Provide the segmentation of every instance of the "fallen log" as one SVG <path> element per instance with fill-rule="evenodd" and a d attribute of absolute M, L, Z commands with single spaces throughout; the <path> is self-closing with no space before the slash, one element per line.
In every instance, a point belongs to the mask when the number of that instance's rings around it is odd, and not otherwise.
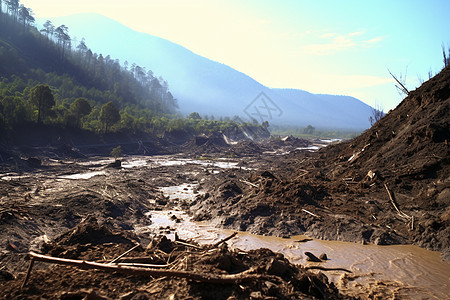
<path fill-rule="evenodd" d="M 63 265 L 75 266 L 84 269 L 96 269 L 111 272 L 118 272 L 131 275 L 160 277 L 161 276 L 183 278 L 194 281 L 221 284 L 240 284 L 238 283 L 262 279 L 274 279 L 274 276 L 267 275 L 249 274 L 249 270 L 236 274 L 225 275 L 213 274 L 206 274 L 180 270 L 158 269 L 143 268 L 117 265 L 100 263 L 89 261 L 69 259 L 53 257 L 30 252 L 29 254 L 31 261 L 27 276 L 24 281 L 22 287 L 25 286 L 30 276 L 33 262 L 38 261 Z"/>

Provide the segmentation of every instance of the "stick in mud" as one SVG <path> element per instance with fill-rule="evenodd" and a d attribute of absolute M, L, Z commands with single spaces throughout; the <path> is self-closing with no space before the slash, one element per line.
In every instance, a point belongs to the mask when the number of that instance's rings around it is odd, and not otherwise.
<path fill-rule="evenodd" d="M 117 257 L 110 262 L 110 263 L 114 263 L 115 262 L 132 251 L 141 245 L 138 244 L 136 245 L 122 254 Z"/>
<path fill-rule="evenodd" d="M 396 204 L 394 199 L 391 193 L 386 184 L 385 182 L 384 185 L 384 186 L 386 190 L 390 200 L 395 209 L 398 213 L 399 216 L 404 218 L 411 219 L 412 217 L 406 214 L 401 211 L 400 210 Z"/>
<path fill-rule="evenodd" d="M 302 211 L 307 213 L 315 217 L 320 219 L 321 217 L 305 209 L 302 209 Z"/>
<path fill-rule="evenodd" d="M 215 248 L 219 246 L 221 244 L 229 240 L 234 237 L 239 233 L 235 232 L 234 233 L 227 237 L 212 245 L 213 248 Z"/>
<path fill-rule="evenodd" d="M 34 264 L 34 260 L 32 257 L 30 260 L 29 268 L 28 268 L 26 276 L 22 284 L 21 289 L 23 289 L 28 281 Z"/>
<path fill-rule="evenodd" d="M 342 271 L 350 273 L 352 273 L 353 272 L 344 268 L 328 268 L 320 266 L 309 266 L 304 268 L 307 270 L 315 269 L 319 270 L 326 271 Z"/>
<path fill-rule="evenodd" d="M 202 249 L 201 247 L 187 243 L 177 240 L 176 239 L 175 243 L 181 245 L 194 248 L 197 249 Z"/>
<path fill-rule="evenodd" d="M 240 180 L 241 182 L 254 187 L 257 188 L 259 188 L 259 186 L 255 184 L 245 180 Z"/>

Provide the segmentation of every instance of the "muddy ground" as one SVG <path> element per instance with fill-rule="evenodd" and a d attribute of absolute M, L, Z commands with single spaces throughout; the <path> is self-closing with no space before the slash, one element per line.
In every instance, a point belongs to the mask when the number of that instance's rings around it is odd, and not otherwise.
<path fill-rule="evenodd" d="M 412 244 L 442 252 L 444 259 L 450 260 L 450 129 L 450 68 L 447 68 L 413 92 L 394 110 L 390 112 L 371 128 L 353 140 L 326 147 L 317 152 L 295 151 L 288 155 L 261 157 L 262 166 L 256 170 L 238 171 L 230 170 L 225 174 L 212 175 L 204 185 L 206 191 L 212 191 L 200 197 L 192 210 L 198 220 L 208 220 L 225 227 L 261 234 L 288 236 L 298 234 L 306 234 L 316 238 L 379 244 Z"/>
<path fill-rule="evenodd" d="M 141 230 L 152 221 L 144 214 L 149 211 L 172 209 L 176 207 L 187 210 L 191 203 L 166 198 L 158 188 L 186 183 L 199 183 L 212 173 L 224 172 L 221 168 L 211 165 L 191 164 L 160 166 L 157 162 L 180 161 L 177 156 L 157 157 L 139 157 L 140 163 L 147 165 L 131 168 L 113 167 L 110 160 L 104 159 L 42 160 L 40 166 L 16 173 L 2 174 L 0 189 L 1 200 L 0 221 L 0 242 L 1 256 L 0 297 L 6 299 L 39 299 L 43 298 L 74 299 L 161 299 L 323 299 L 327 298 L 346 299 L 323 274 L 309 271 L 302 267 L 292 265 L 281 255 L 263 249 L 247 252 L 228 249 L 225 242 L 218 245 L 200 246 L 194 241 L 170 241 L 164 235 L 168 233 L 173 233 L 173 229 L 164 227 L 154 230 Z M 138 262 L 162 265 L 173 271 L 185 271 L 208 278 L 216 276 L 238 275 L 236 283 L 201 283 L 194 279 L 184 279 L 168 276 L 135 276 L 97 270 L 85 270 L 75 267 L 36 262 L 27 285 L 21 288 L 29 262 L 28 252 L 32 251 L 54 257 L 103 262 L 109 262 L 136 245 L 140 245 L 125 258 L 138 257 Z M 75 179 L 72 175 L 92 173 L 96 175 L 87 179 Z M 234 163 L 245 160 L 235 158 Z"/>
<path fill-rule="evenodd" d="M 247 253 L 228 249 L 224 243 L 221 247 L 199 246 L 193 241 L 180 241 L 191 246 L 166 241 L 160 236 L 171 232 L 172 228 L 160 228 L 155 231 L 136 230 L 150 224 L 147 211 L 179 208 L 191 213 L 197 221 L 204 221 L 217 226 L 261 234 L 287 237 L 300 234 L 323 239 L 380 244 L 411 244 L 443 252 L 443 259 L 450 259 L 450 179 L 449 175 L 450 67 L 446 69 L 409 95 L 397 108 L 360 136 L 350 141 L 335 144 L 314 152 L 296 149 L 311 146 L 311 142 L 294 139 L 274 139 L 260 143 L 251 141 L 229 144 L 219 135 L 196 137 L 181 142 L 125 143 L 125 153 L 136 154 L 143 150 L 150 154 L 182 152 L 179 156 L 156 157 L 152 156 L 141 157 L 144 165 L 132 168 L 110 165 L 111 161 L 92 156 L 92 151 L 99 146 L 102 153 L 118 144 L 110 143 L 79 149 L 68 146 L 19 148 L 1 147 L 0 212 L 0 297 L 5 298 L 45 298 L 81 299 L 87 295 L 103 297 L 129 299 L 189 298 L 198 299 L 269 299 L 336 298 L 343 297 L 325 276 L 288 263 L 283 257 L 265 250 Z M 199 283 L 195 280 L 153 276 L 134 276 L 37 263 L 26 286 L 20 289 L 28 265 L 27 252 L 33 251 L 52 256 L 108 262 L 136 244 L 141 245 L 128 255 L 146 257 L 147 261 L 198 274 L 253 276 L 253 281 L 235 284 Z M 198 195 L 194 202 L 166 198 L 158 188 L 182 184 L 198 182 Z M 203 163 L 164 164 L 160 162 L 191 158 Z M 224 157 L 235 163 L 234 169 L 217 167 Z M 95 172 L 96 176 L 86 179 L 75 179 L 70 175 Z"/>

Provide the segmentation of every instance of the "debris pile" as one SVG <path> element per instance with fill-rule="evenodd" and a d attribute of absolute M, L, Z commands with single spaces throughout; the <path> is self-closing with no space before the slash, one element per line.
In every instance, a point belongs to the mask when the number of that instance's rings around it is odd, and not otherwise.
<path fill-rule="evenodd" d="M 68 232 L 42 247 L 45 254 L 30 253 L 30 266 L 26 276 L 0 282 L 0 298 L 55 298 L 59 299 L 93 297 L 97 299 L 242 299 L 278 299 L 283 298 L 346 299 L 322 273 L 315 274 L 300 266 L 295 266 L 282 256 L 267 249 L 260 249 L 247 252 L 229 249 L 225 241 L 233 235 L 214 244 L 201 246 L 192 241 L 176 240 L 172 241 L 163 236 L 156 236 L 146 245 L 142 245 L 127 232 L 118 229 L 109 223 L 98 224 L 96 218 L 90 217 Z"/>

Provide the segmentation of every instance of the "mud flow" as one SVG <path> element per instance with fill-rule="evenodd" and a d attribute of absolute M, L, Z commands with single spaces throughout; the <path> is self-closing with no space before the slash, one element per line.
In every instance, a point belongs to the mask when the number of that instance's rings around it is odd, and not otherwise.
<path fill-rule="evenodd" d="M 139 156 L 140 143 L 128 142 L 125 156 L 117 161 L 98 155 L 71 148 L 26 147 L 1 152 L 5 161 L 0 166 L 0 299 L 371 299 L 448 299 L 450 287 L 450 68 L 448 67 L 407 96 L 400 105 L 359 136 L 349 141 L 307 141 L 290 137 L 258 141 L 244 140 L 229 143 L 223 133 L 195 137 L 183 136 L 183 140 L 169 139 L 170 133 L 156 144 L 148 144 L 149 156 Z M 102 155 L 112 151 L 104 143 Z"/>
<path fill-rule="evenodd" d="M 265 248 L 284 255 L 292 263 L 305 266 L 319 266 L 327 268 L 344 268 L 352 272 L 334 271 L 326 271 L 328 278 L 345 294 L 364 299 L 370 299 L 374 297 L 386 299 L 390 298 L 411 299 L 447 299 L 450 288 L 450 263 L 442 261 L 439 252 L 429 251 L 416 246 L 404 245 L 388 246 L 366 245 L 346 242 L 317 240 L 304 236 L 295 236 L 288 238 L 255 235 L 244 232 L 240 232 L 228 242 L 232 248 L 246 251 Z M 165 229 L 168 238 L 174 239 L 176 233 L 181 239 L 191 239 L 203 244 L 212 244 L 228 236 L 234 232 L 213 227 L 206 222 L 194 222 L 190 216 L 179 208 L 168 211 L 154 211 L 147 214 L 152 221 L 151 229 Z M 167 197 L 184 201 L 195 201 L 194 190 L 199 186 L 188 184 L 160 188 Z M 318 256 L 324 252 L 328 258 L 319 263 L 309 261 L 304 252 L 311 252 Z"/>

